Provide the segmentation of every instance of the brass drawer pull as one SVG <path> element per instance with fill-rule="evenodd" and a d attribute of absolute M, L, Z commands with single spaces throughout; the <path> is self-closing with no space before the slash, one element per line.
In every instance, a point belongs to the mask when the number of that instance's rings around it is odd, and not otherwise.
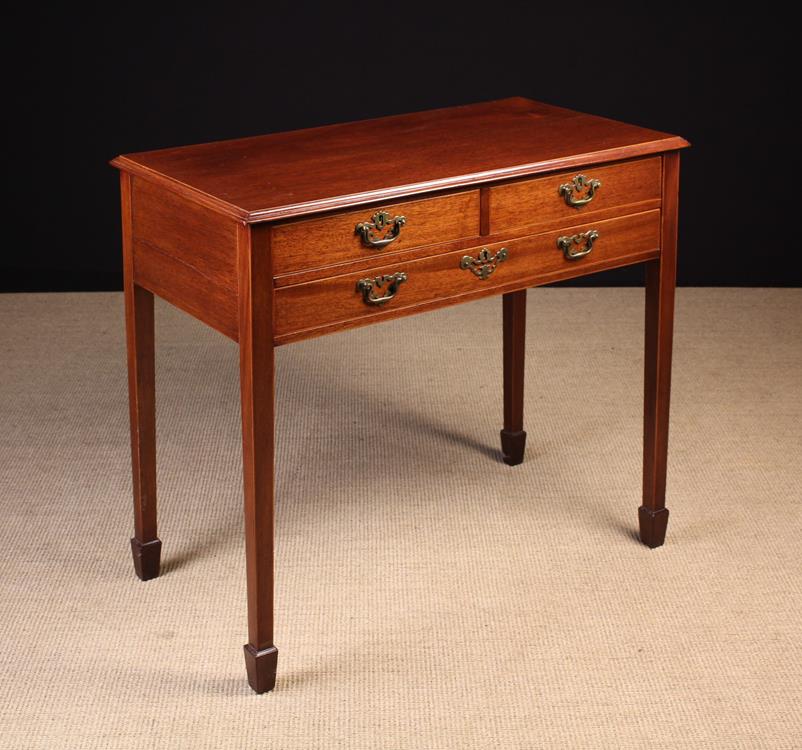
<path fill-rule="evenodd" d="M 576 260 L 586 256 L 591 252 L 594 242 L 599 236 L 598 230 L 590 230 L 583 233 L 576 234 L 572 236 L 562 236 L 557 239 L 557 247 L 563 251 L 566 260 Z M 578 250 L 574 250 L 574 246 L 580 246 L 584 243 L 584 249 Z"/>
<path fill-rule="evenodd" d="M 361 292 L 365 304 L 372 305 L 381 305 L 394 298 L 400 285 L 408 280 L 406 272 L 398 272 L 390 275 L 379 276 L 372 279 L 366 278 L 359 280 L 356 285 L 357 291 Z M 386 295 L 378 297 L 374 295 L 374 288 L 381 289 L 387 284 Z"/>
<path fill-rule="evenodd" d="M 372 216 L 370 222 L 359 222 L 355 228 L 355 233 L 360 235 L 364 244 L 370 248 L 380 249 L 385 247 L 397 239 L 402 228 L 406 223 L 406 217 L 401 215 L 391 218 L 388 211 L 379 211 Z"/>
<path fill-rule="evenodd" d="M 559 195 L 563 196 L 567 205 L 573 207 L 579 207 L 590 203 L 593 199 L 597 191 L 601 186 L 601 181 L 597 179 L 590 179 L 582 174 L 577 174 L 570 183 L 562 184 L 559 188 Z M 574 197 L 575 190 L 579 194 L 585 193 L 584 197 Z"/>
<path fill-rule="evenodd" d="M 464 270 L 469 270 L 479 278 L 485 281 L 495 271 L 499 264 L 508 258 L 508 252 L 507 248 L 501 248 L 495 255 L 491 256 L 490 252 L 487 248 L 483 248 L 478 254 L 476 258 L 468 255 L 463 256 L 460 262 L 460 268 Z"/>

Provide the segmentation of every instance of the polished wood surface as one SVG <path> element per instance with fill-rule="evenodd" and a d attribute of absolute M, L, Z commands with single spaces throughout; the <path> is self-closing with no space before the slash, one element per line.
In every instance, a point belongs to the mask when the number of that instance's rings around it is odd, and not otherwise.
<path fill-rule="evenodd" d="M 687 143 L 678 137 L 518 98 L 355 123 L 118 157 L 113 163 L 120 168 L 135 532 L 131 545 L 136 573 L 144 580 L 158 576 L 162 541 L 157 537 L 155 424 L 154 293 L 239 342 L 248 631 L 244 655 L 249 684 L 258 694 L 274 688 L 279 653 L 274 642 L 275 454 L 275 346 L 492 295 L 502 296 L 503 378 L 502 459 L 512 466 L 524 459 L 524 378 L 527 288 L 637 262 L 646 265 L 646 307 L 643 496 L 639 514 L 641 540 L 651 548 L 663 544 L 668 514 L 665 503 L 673 303 L 676 263 L 679 152 Z M 396 240 L 381 248 L 367 247 L 354 228 L 381 210 L 407 218 Z M 356 282 L 398 273 L 407 275 L 393 297 L 379 305 L 367 304 Z M 591 201 L 580 207 L 568 206 L 557 188 L 580 173 L 603 182 Z M 557 238 L 597 231 L 590 253 L 568 260 Z M 476 260 L 484 250 L 490 256 L 507 253 L 491 273 L 477 274 L 462 266 L 465 255 Z"/>
<path fill-rule="evenodd" d="M 249 222 L 266 221 L 434 191 L 658 153 L 688 145 L 681 137 L 521 98 L 510 99 L 248 138 L 124 155 L 112 162 L 119 168 L 157 181 L 164 187 L 212 209 Z"/>
<path fill-rule="evenodd" d="M 351 260 L 363 260 L 375 262 L 377 258 L 390 257 L 402 251 L 412 251 L 407 256 L 420 257 L 431 253 L 434 247 L 446 242 L 478 236 L 480 229 L 480 203 L 478 190 L 470 190 L 439 196 L 362 208 L 356 211 L 347 211 L 316 218 L 273 225 L 271 242 L 274 273 L 279 274 L 325 267 L 329 274 L 337 272 L 333 265 Z M 407 220 L 396 239 L 382 249 L 367 246 L 354 230 L 358 223 L 371 221 L 373 214 L 385 210 L 391 217 L 402 216 Z"/>
<path fill-rule="evenodd" d="M 491 187 L 489 191 L 489 220 L 490 232 L 516 229 L 521 230 L 546 229 L 571 223 L 626 213 L 631 213 L 659 207 L 661 191 L 661 160 L 658 156 L 607 166 L 584 168 L 581 173 L 588 178 L 601 180 L 601 186 L 588 204 L 570 207 L 558 191 L 561 185 L 570 183 L 581 172 L 572 170 L 530 180 L 521 180 Z"/>
<path fill-rule="evenodd" d="M 236 251 L 237 223 L 229 218 L 220 216 L 163 189 L 144 179 L 134 179 L 132 197 L 134 217 L 133 226 L 133 237 L 135 242 L 143 247 L 138 250 L 135 260 L 139 260 L 139 255 L 147 249 L 167 256 L 198 275 L 207 285 L 237 292 L 237 260 Z M 135 275 L 140 272 L 135 264 Z"/>
<path fill-rule="evenodd" d="M 120 174 L 124 278 L 124 294 L 126 329 L 130 420 L 135 536 L 130 540 L 135 570 L 140 579 L 146 580 L 159 576 L 161 543 L 157 534 L 155 372 L 154 301 L 152 293 L 134 283 L 132 228 L 133 223 L 131 177 L 125 173 Z"/>
<path fill-rule="evenodd" d="M 233 219 L 213 213 L 175 194 L 168 192 L 141 178 L 133 177 L 133 243 L 134 247 L 133 276 L 135 283 L 144 287 L 233 339 L 237 339 L 237 262 L 236 249 L 237 223 Z"/>
<path fill-rule="evenodd" d="M 539 277 L 559 272 L 572 275 L 581 275 L 616 264 L 641 262 L 658 254 L 660 217 L 658 210 L 618 218 L 576 225 L 507 242 L 480 244 L 473 248 L 400 263 L 377 265 L 370 269 L 309 283 L 276 289 L 274 334 L 277 342 L 317 334 L 316 329 L 345 328 L 395 317 L 402 312 L 409 314 L 424 304 L 429 309 L 497 293 L 501 290 L 537 285 Z M 406 272 L 408 280 L 400 286 L 395 298 L 381 306 L 367 306 L 355 286 L 360 279 L 392 274 Z M 579 233 L 597 229 L 600 235 L 589 255 L 576 261 L 567 260 L 557 246 L 557 237 Z M 499 264 L 491 276 L 483 280 L 459 266 L 463 255 L 477 256 L 484 247 L 494 255 L 506 247 L 509 257 Z"/>
<path fill-rule="evenodd" d="M 273 640 L 274 546 L 275 518 L 274 479 L 275 368 L 272 340 L 272 276 L 269 232 L 262 230 L 252 232 L 243 225 L 237 233 L 239 276 L 239 326 L 240 376 L 243 458 L 245 534 L 249 640 L 244 649 L 250 685 L 259 694 L 274 687 L 277 653 Z"/>
<path fill-rule="evenodd" d="M 476 247 L 482 240 L 480 234 L 456 240 L 409 249 L 376 251 L 332 266 L 310 268 L 274 276 L 274 286 L 277 288 L 326 279 L 336 276 L 368 270 L 377 266 L 377 264 L 400 263 L 461 250 L 467 251 Z M 496 235 L 486 241 L 493 242 L 520 237 L 520 232 L 506 235 Z"/>
<path fill-rule="evenodd" d="M 525 353 L 526 315 L 526 289 L 506 294 L 502 297 L 503 337 L 503 383 L 504 415 L 503 428 L 500 433 L 503 459 L 508 465 L 516 465 L 522 463 L 525 449 L 526 433 L 523 428 Z"/>
<path fill-rule="evenodd" d="M 640 538 L 647 546 L 654 548 L 664 544 L 669 512 L 665 505 L 670 394 L 676 264 L 679 179 L 679 153 L 665 154 L 663 170 L 663 205 L 661 225 L 661 252 L 658 258 L 646 263 L 644 419 L 643 504 L 639 510 Z"/>

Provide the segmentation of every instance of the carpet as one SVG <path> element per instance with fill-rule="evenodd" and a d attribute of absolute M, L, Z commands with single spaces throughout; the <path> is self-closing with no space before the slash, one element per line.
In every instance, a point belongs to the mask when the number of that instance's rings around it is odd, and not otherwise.
<path fill-rule="evenodd" d="M 246 684 L 242 648 L 246 636 L 237 345 L 157 301 L 158 456 L 163 575 L 144 584 L 134 577 L 128 543 L 132 528 L 122 296 L 117 294 L 0 295 L 0 748 L 304 748 L 802 748 L 802 290 L 682 289 L 678 291 L 667 504 L 671 511 L 666 546 L 650 551 L 636 540 L 641 485 L 643 289 L 547 288 L 529 292 L 525 463 L 511 468 L 500 461 L 498 437 L 502 413 L 500 299 L 491 299 L 280 348 L 277 352 L 277 689 L 259 697 Z"/>

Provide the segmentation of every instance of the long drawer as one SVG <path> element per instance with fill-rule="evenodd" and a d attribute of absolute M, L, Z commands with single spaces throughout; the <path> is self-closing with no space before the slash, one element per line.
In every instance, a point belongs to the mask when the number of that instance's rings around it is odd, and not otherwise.
<path fill-rule="evenodd" d="M 279 288 L 275 290 L 274 331 L 277 343 L 311 335 L 316 330 L 357 325 L 425 305 L 445 304 L 469 296 L 481 296 L 534 285 L 539 277 L 581 275 L 599 269 L 643 260 L 658 253 L 660 211 L 653 210 L 622 217 L 566 227 L 559 231 L 550 231 L 484 246 L 392 264 L 378 265 L 372 269 Z"/>
<path fill-rule="evenodd" d="M 274 275 L 303 270 L 319 268 L 349 261 L 375 258 L 379 264 L 384 255 L 480 235 L 480 197 L 477 189 L 439 196 L 399 202 L 383 206 L 336 213 L 321 217 L 277 224 L 272 228 L 271 243 Z"/>
<path fill-rule="evenodd" d="M 503 231 L 528 229 L 538 231 L 582 221 L 589 221 L 595 214 L 599 219 L 658 207 L 661 195 L 661 160 L 658 156 L 574 171 L 566 171 L 491 187 L 489 193 L 489 221 L 491 234 Z"/>

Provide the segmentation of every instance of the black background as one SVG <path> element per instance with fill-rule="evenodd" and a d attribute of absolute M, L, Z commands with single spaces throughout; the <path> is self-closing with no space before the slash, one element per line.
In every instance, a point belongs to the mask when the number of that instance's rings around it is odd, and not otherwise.
<path fill-rule="evenodd" d="M 23 239 L 5 242 L 0 257 L 0 289 L 7 291 L 121 289 L 118 175 L 106 162 L 119 153 L 242 136 L 519 95 L 683 135 L 693 144 L 682 156 L 679 283 L 687 285 L 800 285 L 798 208 L 802 177 L 797 171 L 799 134 L 797 81 L 798 34 L 789 20 L 767 13 L 690 14 L 669 6 L 623 13 L 602 2 L 585 8 L 574 4 L 491 4 L 357 4 L 320 6 L 280 3 L 195 5 L 179 10 L 167 5 L 154 11 L 138 4 L 109 4 L 92 9 L 31 7 L 13 26 L 28 52 L 7 64 L 6 76 L 15 105 L 5 119 L 20 130 L 7 144 L 7 184 L 13 194 L 7 232 L 17 225 Z M 640 284 L 642 271 L 632 267 L 598 275 L 581 283 Z"/>

